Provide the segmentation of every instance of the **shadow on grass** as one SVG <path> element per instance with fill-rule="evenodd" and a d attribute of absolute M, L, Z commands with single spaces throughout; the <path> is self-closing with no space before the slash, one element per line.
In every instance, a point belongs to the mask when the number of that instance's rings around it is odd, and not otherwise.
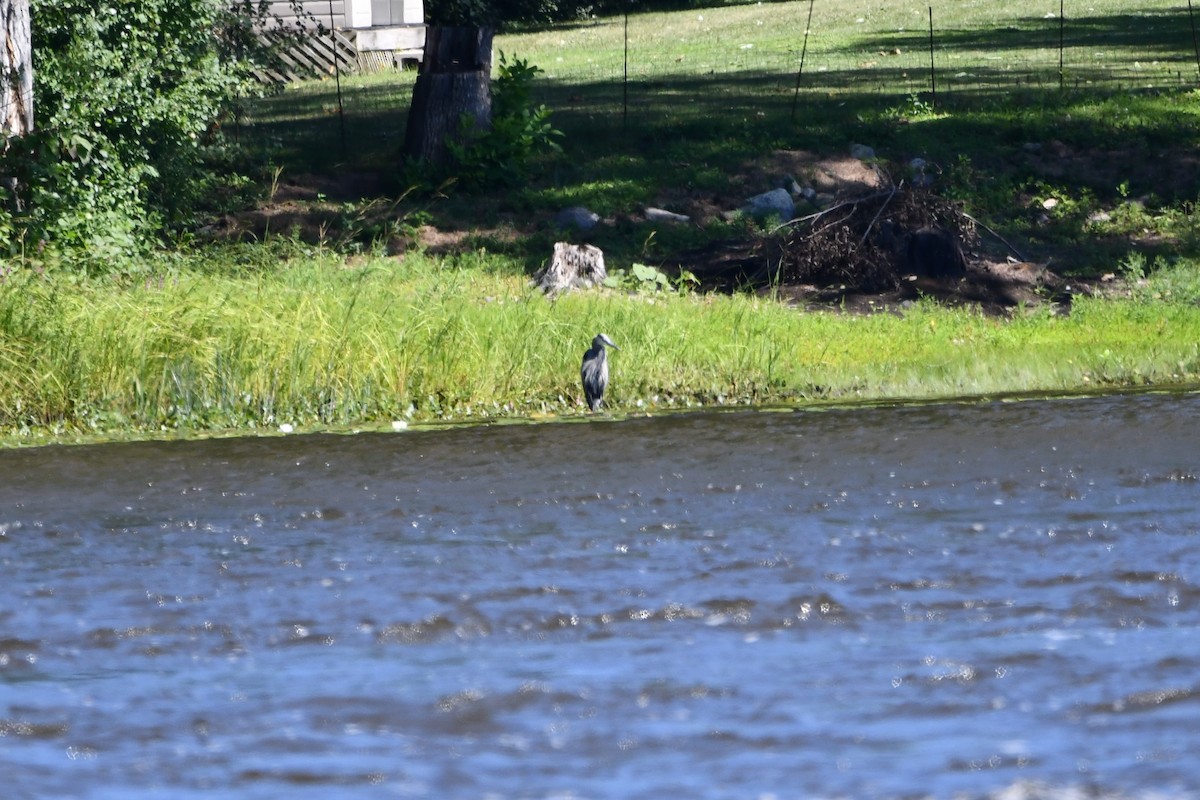
<path fill-rule="evenodd" d="M 535 89 L 536 99 L 554 110 L 554 124 L 563 131 L 573 158 L 602 163 L 614 154 L 678 159 L 678 149 L 687 150 L 689 160 L 709 157 L 712 150 L 750 152 L 802 138 L 811 146 L 832 146 L 871 132 L 874 122 L 892 109 L 903 114 L 906 98 L 919 97 L 955 114 L 978 114 L 988 127 L 1005 114 L 1025 129 L 1059 128 L 1059 122 L 1044 122 L 1090 100 L 1094 102 L 1145 83 L 1146 75 L 1116 74 L 1130 65 L 1068 64 L 1067 89 L 1091 94 L 1060 95 L 1056 63 L 977 64 L 957 71 L 941 67 L 936 70 L 937 94 L 927 96 L 931 76 L 918 59 L 906 65 L 870 64 L 799 75 L 800 94 L 795 98 L 795 73 L 732 72 L 706 75 L 668 74 L 649 79 L 589 81 L 541 79 Z M 394 170 L 400 162 L 413 76 L 409 73 L 363 85 L 345 87 L 339 100 L 333 81 L 311 84 L 251 104 L 241 140 L 265 159 L 299 173 L 346 169 Z M 1153 72 L 1161 87 L 1173 89 L 1189 84 L 1181 75 L 1191 53 L 1186 11 L 1081 18 L 1068 21 L 1073 45 L 1142 46 L 1150 52 L 1177 56 L 1174 81 L 1169 68 Z M 1054 20 L 1028 19 L 1029 31 L 1017 28 L 940 32 L 938 49 L 1001 52 L 1045 46 L 1057 37 Z M 884 49 L 898 44 L 917 52 L 926 44 L 918 33 L 855 42 L 855 49 Z M 1120 132 L 1152 138 L 1158 124 L 1151 121 Z M 1108 135 L 1109 126 L 1089 121 L 1094 138 Z M 1046 33 L 1049 38 L 1030 36 L 1030 29 Z"/>
<path fill-rule="evenodd" d="M 292 173 L 321 172 L 345 168 L 386 170 L 392 167 L 402 148 L 413 80 L 412 73 L 396 72 L 392 81 L 378 79 L 367 85 L 344 85 L 340 99 L 334 81 L 315 82 L 287 88 L 277 94 L 245 102 L 244 119 L 237 134 L 242 145 L 263 161 L 282 166 Z"/>
<path fill-rule="evenodd" d="M 581 204 L 617 221 L 590 238 L 625 259 L 652 258 L 655 251 L 717 234 L 693 229 L 661 231 L 653 244 L 646 229 L 621 220 L 658 201 L 664 191 L 679 190 L 731 201 L 731 193 L 769 190 L 737 183 L 749 165 L 778 149 L 845 154 L 853 142 L 871 144 L 885 161 L 901 165 L 916 155 L 936 163 L 946 182 L 943 188 L 1006 231 L 1055 246 L 1096 248 L 1095 261 L 1110 259 L 1128 240 L 1084 239 L 1078 235 L 1087 211 L 1116 204 L 1124 196 L 1152 195 L 1168 200 L 1195 200 L 1198 170 L 1191 144 L 1200 139 L 1200 119 L 1185 91 L 1122 91 L 1105 68 L 1071 69 L 1081 88 L 1060 91 L 1056 76 L 1004 66 L 977 67 L 969 76 L 940 78 L 936 99 L 925 94 L 927 74 L 889 65 L 803 74 L 797 96 L 795 74 L 753 72 L 665 76 L 628 82 L 539 79 L 535 100 L 553 109 L 552 123 L 564 133 L 562 156 L 539 158 L 525 184 L 472 193 L 458 192 L 430 207 L 426 219 L 440 230 L 461 232 L 464 242 L 509 256 L 535 270 L 559 234 L 548 225 L 555 210 Z M 244 144 L 289 174 L 371 173 L 384 177 L 372 184 L 379 193 L 395 199 L 408 188 L 401 151 L 413 76 L 402 74 L 342 88 L 341 111 L 333 82 L 307 85 L 257 102 L 242 132 Z M 1063 195 L 1087 194 L 1072 216 L 1063 214 L 1035 229 L 1039 214 L 1020 204 L 1057 186 Z M 1089 20 L 1096 38 L 1110 41 L 1140 17 L 1124 15 Z M 998 49 L 1013 33 L 966 31 L 956 46 L 965 47 L 985 36 L 984 48 Z M 1185 15 L 1155 15 L 1156 25 L 1187 25 Z M 1162 46 L 1165 52 L 1181 44 L 1177 35 Z M 890 37 L 870 44 L 881 47 L 896 41 Z"/>
<path fill-rule="evenodd" d="M 970 53 L 1015 54 L 1025 50 L 1058 49 L 1061 31 L 1063 46 L 1069 53 L 1064 60 L 1068 66 L 1080 55 L 1102 50 L 1132 66 L 1133 62 L 1159 59 L 1189 63 L 1195 69 L 1195 50 L 1187 8 L 1148 10 L 1132 13 L 1074 17 L 1069 14 L 1061 21 L 1056 17 L 1033 17 L 1015 18 L 1007 25 L 989 28 L 939 29 L 935 13 L 933 34 L 935 51 L 943 53 Z M 850 50 L 896 48 L 925 52 L 929 46 L 929 30 L 917 30 L 856 40 Z"/>

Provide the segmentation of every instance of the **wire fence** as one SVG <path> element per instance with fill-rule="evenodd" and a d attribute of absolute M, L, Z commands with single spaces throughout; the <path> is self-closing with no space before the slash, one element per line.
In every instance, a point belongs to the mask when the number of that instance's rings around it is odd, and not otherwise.
<path fill-rule="evenodd" d="M 589 88 L 621 86 L 623 95 L 647 89 L 674 88 L 680 99 L 701 100 L 689 85 L 706 94 L 817 92 L 927 93 L 931 99 L 978 98 L 1028 88 L 1123 90 L 1196 86 L 1200 79 L 1200 61 L 1195 34 L 1196 20 L 1188 3 L 1168 0 L 1068 2 L 1057 0 L 1005 4 L 984 0 L 901 7 L 894 3 L 884 12 L 860 13 L 853 8 L 867 4 L 832 4 L 827 0 L 803 0 L 736 7 L 718 15 L 702 10 L 673 15 L 639 14 L 566 29 L 557 37 L 558 53 L 547 52 L 530 37 L 500 38 L 497 44 L 529 49 L 549 80 Z"/>
<path fill-rule="evenodd" d="M 576 127 L 653 120 L 655 125 L 702 125 L 714 115 L 795 115 L 796 107 L 818 97 L 822 102 L 877 103 L 882 96 L 932 104 L 1020 102 L 1025 91 L 1080 90 L 1111 92 L 1191 88 L 1200 84 L 1199 7 L 1194 14 L 1190 0 L 1014 0 L 1010 3 L 975 0 L 930 5 L 890 0 L 872 12 L 828 0 L 792 0 L 672 13 L 635 13 L 559 27 L 547 32 L 498 35 L 495 48 L 508 59 L 520 58 L 541 68 L 536 100 L 553 108 L 557 119 L 572 118 Z M 334 104 L 330 82 L 296 87 L 270 102 L 272 115 L 317 115 L 331 126 L 341 126 L 342 151 L 400 141 L 415 74 L 411 71 L 354 78 Z M 329 156 L 330 131 L 311 130 L 312 147 Z"/>

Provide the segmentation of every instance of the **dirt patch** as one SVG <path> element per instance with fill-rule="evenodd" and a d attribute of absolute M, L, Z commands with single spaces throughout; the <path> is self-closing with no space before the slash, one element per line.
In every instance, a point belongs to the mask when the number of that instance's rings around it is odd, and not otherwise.
<path fill-rule="evenodd" d="M 1133 196 L 1154 196 L 1168 200 L 1192 200 L 1195 196 L 1197 175 L 1200 171 L 1200 156 L 1191 147 L 1074 147 L 1057 140 L 1042 143 L 1027 143 L 1022 149 L 1021 159 L 1024 170 L 1032 174 L 1055 181 L 1064 181 L 1075 187 L 1090 189 L 1102 194 L 1110 193 L 1123 184 Z"/>
<path fill-rule="evenodd" d="M 774 294 L 795 305 L 812 310 L 835 310 L 851 313 L 897 313 L 923 299 L 932 299 L 945 306 L 974 308 L 989 316 L 1011 316 L 1017 309 L 1037 307 L 1049 303 L 1056 312 L 1067 312 L 1074 296 L 1094 294 L 1105 289 L 1103 285 L 1094 281 L 1067 281 L 1041 265 L 1019 262 L 977 260 L 968 263 L 964 276 L 951 280 L 905 276 L 893 290 L 866 292 L 846 285 L 821 287 L 810 284 L 787 284 L 761 292 Z"/>
<path fill-rule="evenodd" d="M 226 241 L 262 241 L 271 236 L 294 236 L 309 244 L 335 243 L 350 235 L 350 228 L 369 229 L 380 226 L 394 211 L 396 203 L 385 199 L 388 195 L 387 181 L 377 173 L 343 172 L 332 174 L 305 174 L 279 179 L 268 188 L 267 197 L 255 207 L 221 216 L 200 231 L 211 238 Z"/>
<path fill-rule="evenodd" d="M 273 202 L 281 203 L 296 202 L 317 203 L 328 202 L 339 203 L 378 199 L 389 194 L 389 185 L 380 173 L 345 171 L 331 174 L 302 174 L 281 179 L 275 186 L 272 195 Z"/>
<path fill-rule="evenodd" d="M 680 189 L 663 191 L 657 205 L 690 216 L 692 226 L 702 226 L 723 217 L 753 195 L 774 187 L 802 190 L 795 217 L 766 236 L 710 244 L 660 259 L 662 268 L 690 270 L 707 289 L 770 291 L 800 306 L 862 312 L 894 311 L 924 296 L 951 305 L 971 305 L 991 314 L 1008 314 L 1018 307 L 1049 302 L 1066 309 L 1075 293 L 1099 290 L 1099 282 L 1065 281 L 1043 265 L 1029 262 L 942 197 L 893 180 L 884 166 L 845 155 L 829 155 L 800 150 L 778 150 L 743 166 L 719 193 Z M 413 247 L 435 254 L 455 254 L 475 248 L 482 239 L 515 241 L 541 231 L 550 215 L 492 216 L 488 224 L 464 219 L 461 227 L 406 224 L 401 204 L 384 178 L 374 173 L 351 172 L 331 175 L 297 175 L 272 185 L 269 199 L 252 210 L 224 216 L 205 229 L 214 239 L 261 240 L 268 236 L 294 235 L 309 243 L 385 242 L 389 254 L 400 255 Z M 1022 153 L 1032 166 L 1082 171 L 1085 160 L 1107 158 L 1105 153 L 1074 154 L 1052 143 Z M 1101 181 L 1109 176 L 1096 166 L 1092 176 Z M 621 223 L 641 224 L 634 215 Z"/>
<path fill-rule="evenodd" d="M 819 155 L 807 151 L 781 150 L 771 154 L 760 164 L 748 170 L 748 174 L 757 178 L 764 184 L 769 176 L 791 177 L 801 184 L 811 186 L 818 196 L 824 195 L 836 200 L 867 194 L 884 188 L 890 182 L 884 172 L 874 165 L 850 156 Z"/>
<path fill-rule="evenodd" d="M 440 228 L 431 224 L 417 224 L 410 215 L 414 204 L 404 202 L 403 194 L 379 173 L 345 172 L 333 174 L 304 174 L 281 180 L 269 188 L 268 197 L 255 207 L 220 216 L 201 231 L 207 238 L 224 241 L 261 241 L 272 236 L 293 236 L 306 243 L 342 247 L 352 242 L 362 246 L 382 242 L 389 255 L 400 255 L 412 248 L 437 255 L 446 255 L 470 251 L 480 239 L 508 242 L 521 235 L 508 217 L 495 220 L 495 225 L 483 226 L 473 223 L 460 228 Z"/>
<path fill-rule="evenodd" d="M 891 182 L 879 168 L 849 156 L 822 155 L 802 150 L 778 150 L 761 159 L 746 164 L 728 179 L 727 185 L 719 192 L 708 192 L 678 188 L 664 190 L 655 201 L 658 206 L 687 215 L 694 224 L 702 226 L 725 217 L 731 210 L 741 207 L 749 197 L 773 188 L 791 188 L 792 182 L 812 189 L 815 204 L 829 204 L 851 197 L 870 193 L 883 188 Z"/>

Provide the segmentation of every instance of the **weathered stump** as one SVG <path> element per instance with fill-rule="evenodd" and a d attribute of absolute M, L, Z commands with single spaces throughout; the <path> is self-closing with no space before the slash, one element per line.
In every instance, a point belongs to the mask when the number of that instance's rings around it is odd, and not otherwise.
<path fill-rule="evenodd" d="M 600 248 L 593 245 L 576 245 L 558 241 L 554 246 L 554 253 L 550 263 L 534 276 L 535 283 L 546 293 L 552 295 L 574 288 L 586 288 L 603 283 L 607 277 L 603 254 Z"/>
<path fill-rule="evenodd" d="M 444 164 L 449 154 L 447 142 L 463 143 L 463 122 L 464 115 L 474 122 L 472 130 L 480 132 L 490 129 L 492 116 L 491 73 L 493 32 L 491 28 L 469 27 L 430 27 L 427 31 L 421 71 L 416 81 L 406 129 L 405 152 L 412 159 L 434 165 Z"/>

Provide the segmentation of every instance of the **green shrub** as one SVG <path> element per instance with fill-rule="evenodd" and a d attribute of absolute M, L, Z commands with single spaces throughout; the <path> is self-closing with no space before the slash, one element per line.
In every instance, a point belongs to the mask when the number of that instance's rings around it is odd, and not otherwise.
<path fill-rule="evenodd" d="M 5 159 L 5 174 L 16 179 L 16 189 L 5 198 L 6 216 L 28 253 L 30 242 L 47 249 L 51 261 L 105 269 L 151 246 L 160 231 L 190 222 L 211 171 L 206 164 L 207 150 L 219 141 L 219 120 L 233 98 L 248 89 L 249 63 L 264 56 L 262 48 L 248 44 L 250 28 L 268 18 L 268 6 L 257 0 L 241 0 L 233 5 L 216 0 L 32 0 L 32 20 L 37 130 L 11 143 Z"/>
<path fill-rule="evenodd" d="M 533 158 L 541 153 L 562 151 L 558 140 L 563 135 L 550 124 L 551 111 L 543 105 L 534 106 L 531 93 L 533 82 L 541 69 L 523 59 L 515 58 L 510 62 L 500 50 L 497 76 L 493 83 L 493 116 L 491 129 L 478 134 L 468 129 L 475 123 L 469 116 L 464 116 L 462 123 L 467 129 L 463 138 L 465 144 L 448 143 L 459 181 L 469 186 L 481 186 L 498 183 L 511 184 L 525 177 Z"/>

